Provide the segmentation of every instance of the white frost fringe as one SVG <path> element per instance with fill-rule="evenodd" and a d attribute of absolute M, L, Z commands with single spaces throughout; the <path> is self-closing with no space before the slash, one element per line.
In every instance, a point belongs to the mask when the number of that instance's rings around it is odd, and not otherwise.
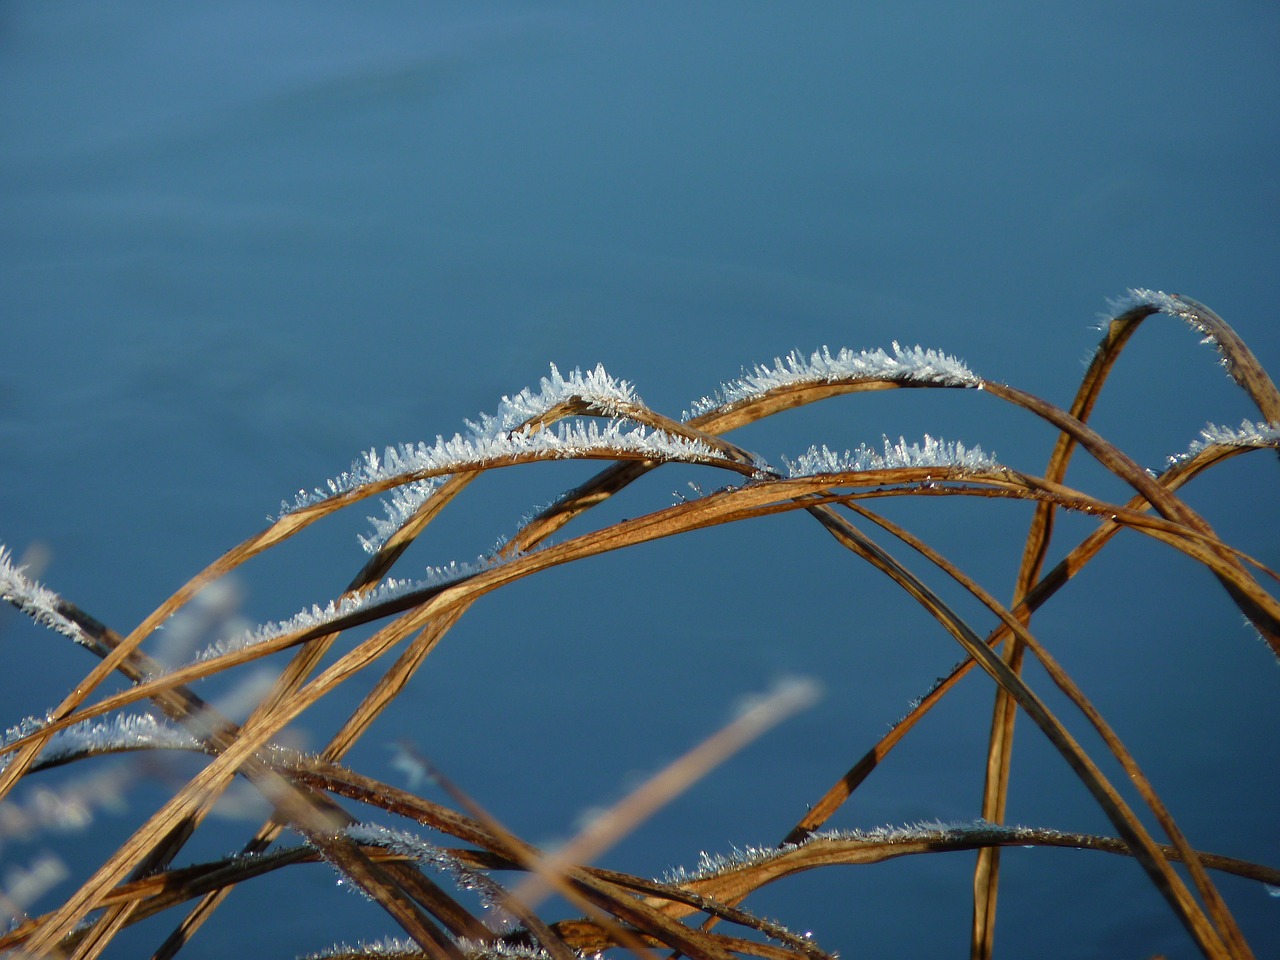
<path fill-rule="evenodd" d="M 431 472 L 439 475 L 404 483 L 382 501 L 385 518 L 369 517 L 373 533 L 359 538 L 366 552 L 374 553 L 446 481 L 447 475 L 507 457 L 529 455 L 557 458 L 596 452 L 640 453 L 655 459 L 697 461 L 716 459 L 718 454 L 704 444 L 643 427 L 626 428 L 616 420 L 602 427 L 596 422 L 576 421 L 538 429 L 518 429 L 524 424 L 545 414 L 559 403 L 576 398 L 591 404 L 595 415 L 622 418 L 640 402 L 631 383 L 611 377 L 600 364 L 587 374 L 577 369 L 564 377 L 553 363 L 550 376 L 542 379 L 539 392 L 526 388 L 514 397 L 504 396 L 495 414 L 481 414 L 478 422 L 466 421 L 468 430 L 447 440 L 438 435 L 434 444 L 408 443 L 386 447 L 381 455 L 372 447 L 347 471 L 311 491 L 300 490 L 292 502 L 281 501 L 280 517 L 369 484 Z"/>
<path fill-rule="evenodd" d="M 1002 468 L 995 457 L 984 452 L 980 446 L 966 447 L 961 443 L 936 439 L 926 434 L 922 443 L 907 444 L 903 437 L 895 445 L 884 437 L 882 453 L 861 444 L 856 450 L 838 453 L 825 446 L 811 448 L 794 461 L 784 460 L 790 477 L 801 477 L 822 474 L 913 467 L 937 467 L 941 469 L 958 468 L 970 470 L 992 470 Z"/>
<path fill-rule="evenodd" d="M 936 821 L 897 826 L 888 825 L 867 830 L 818 831 L 800 843 L 776 846 L 734 848 L 730 854 L 701 853 L 698 864 L 694 868 L 677 867 L 666 872 L 661 879 L 666 883 L 681 884 L 712 878 L 739 868 L 752 867 L 774 860 L 810 843 L 826 841 L 863 841 L 875 844 L 910 843 L 928 841 L 999 837 L 1006 840 L 1027 840 L 1038 837 L 1066 835 L 1053 830 L 994 824 L 983 820 L 948 823 Z"/>
<path fill-rule="evenodd" d="M 503 397 L 496 414 L 482 414 L 478 422 L 467 421 L 468 432 L 429 446 L 423 443 L 387 447 L 381 458 L 371 449 L 345 473 L 312 491 L 300 491 L 292 502 L 281 502 L 281 516 L 366 484 L 432 470 L 460 470 L 484 461 L 521 453 L 542 452 L 552 456 L 568 456 L 591 447 L 612 447 L 622 452 L 648 452 L 659 459 L 700 460 L 714 458 L 714 453 L 700 444 L 642 428 L 624 432 L 613 423 L 600 434 L 580 424 L 510 435 L 512 431 L 570 398 L 580 398 L 594 405 L 601 416 L 625 417 L 630 407 L 640 402 L 631 383 L 613 378 L 599 365 L 586 374 L 576 369 L 566 377 L 552 364 L 550 377 L 543 378 L 537 393 L 528 387 L 513 397 Z M 905 348 L 894 341 L 891 355 L 882 349 L 856 352 L 844 348 L 834 355 L 827 346 L 805 358 L 796 351 L 768 366 L 757 365 L 752 372 L 723 385 L 715 395 L 697 400 L 685 420 L 724 404 L 749 399 L 781 386 L 810 382 L 828 382 L 861 378 L 938 383 L 955 386 L 976 386 L 982 381 L 957 358 L 918 346 Z M 363 549 L 374 554 L 436 491 L 447 477 L 442 476 L 410 482 L 393 490 L 382 502 L 384 518 L 370 517 L 371 535 L 359 537 Z"/>
<path fill-rule="evenodd" d="M 37 622 L 82 644 L 88 644 L 88 639 L 80 627 L 62 614 L 56 607 L 61 600 L 59 595 L 26 576 L 24 566 L 15 566 L 8 548 L 0 543 L 0 598 L 13 604 Z"/>
<path fill-rule="evenodd" d="M 1213 346 L 1218 354 L 1220 363 L 1235 382 L 1242 383 L 1240 376 L 1209 325 L 1198 309 L 1198 304 L 1173 294 L 1142 288 L 1132 288 L 1123 297 L 1108 301 L 1112 314 L 1110 320 L 1135 307 L 1146 306 L 1184 321 L 1200 335 L 1202 344 Z"/>
<path fill-rule="evenodd" d="M 1191 443 L 1185 452 L 1167 457 L 1167 467 L 1171 467 L 1190 459 L 1211 446 L 1234 446 L 1245 447 L 1280 446 L 1280 424 L 1268 423 L 1256 423 L 1245 418 L 1238 429 L 1212 424 L 1208 425 L 1200 431 L 1201 439 Z"/>
<path fill-rule="evenodd" d="M 938 351 L 917 346 L 904 348 L 894 340 L 892 357 L 882 349 L 856 352 L 844 347 L 834 356 L 826 345 L 806 358 L 796 350 L 784 358 L 775 358 L 773 366 L 757 365 L 742 377 L 723 384 L 715 395 L 698 399 L 685 414 L 685 419 L 691 419 L 717 407 L 758 397 L 774 389 L 795 384 L 845 381 L 857 379 L 883 379 L 944 384 L 951 386 L 976 387 L 981 381 L 962 361 Z"/>
<path fill-rule="evenodd" d="M 57 732 L 51 738 L 41 755 L 42 763 L 81 753 L 143 748 L 164 749 L 195 749 L 200 745 L 195 737 L 149 714 L 126 714 L 103 721 L 87 720 Z M 13 742 L 35 732 L 47 723 L 39 718 L 27 718 L 19 724 L 7 730 L 0 740 L 0 749 L 6 748 Z M 6 767 L 10 757 L 4 755 L 0 760 L 0 772 Z"/>

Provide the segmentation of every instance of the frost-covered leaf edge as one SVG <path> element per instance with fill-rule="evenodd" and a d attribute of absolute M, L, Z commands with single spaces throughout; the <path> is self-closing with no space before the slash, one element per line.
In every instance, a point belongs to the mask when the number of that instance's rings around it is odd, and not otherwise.
<path fill-rule="evenodd" d="M 876 451 L 864 444 L 854 450 L 838 453 L 825 445 L 812 447 L 794 460 L 784 458 L 784 464 L 791 478 L 833 473 L 919 467 L 957 468 L 965 470 L 997 470 L 1003 467 L 994 456 L 986 453 L 979 444 L 969 447 L 958 441 L 948 441 L 925 434 L 922 441 L 909 443 L 901 436 L 896 444 L 884 437 L 882 451 Z"/>
<path fill-rule="evenodd" d="M 26 566 L 15 566 L 10 549 L 0 542 L 0 598 L 10 603 L 39 623 L 82 644 L 89 645 L 89 640 L 81 628 L 59 611 L 58 605 L 63 600 L 58 594 L 25 575 Z"/>
<path fill-rule="evenodd" d="M 892 357 L 882 348 L 858 351 L 843 347 L 834 356 L 826 345 L 806 357 L 796 349 L 784 357 L 775 357 L 772 366 L 757 364 L 738 378 L 722 383 L 716 393 L 700 398 L 682 415 L 686 421 L 720 407 L 754 399 L 779 388 L 806 383 L 834 382 L 861 379 L 875 379 L 944 384 L 949 386 L 976 387 L 982 382 L 961 360 L 939 351 L 918 346 L 902 347 L 898 341 L 892 341 Z"/>
<path fill-rule="evenodd" d="M 722 460 L 723 456 L 704 442 L 640 425 L 625 428 L 623 421 L 614 420 L 602 426 L 598 422 L 574 420 L 532 430 L 520 430 L 494 437 L 468 438 L 459 434 L 447 441 L 438 436 L 435 443 L 387 447 L 381 457 L 372 448 L 346 472 L 328 482 L 327 490 L 318 488 L 310 494 L 300 493 L 294 505 L 282 504 L 282 515 L 371 483 L 380 483 L 430 472 L 437 476 L 409 481 L 383 502 L 384 518 L 368 517 L 373 534 L 359 538 L 366 552 L 373 553 L 440 488 L 450 474 L 487 466 L 505 458 L 522 457 L 557 459 L 579 456 L 637 456 L 666 461 L 702 462 Z"/>
<path fill-rule="evenodd" d="M 360 956 L 375 958 L 420 958 L 424 956 L 421 947 L 412 941 L 396 937 L 389 936 L 372 941 L 358 941 L 355 946 L 339 942 L 328 949 L 303 955 L 299 960 L 331 960 L 335 957 Z M 550 954 L 536 947 L 512 944 L 499 940 L 487 944 L 463 938 L 456 938 L 454 943 L 468 960 L 550 960 Z"/>
<path fill-rule="evenodd" d="M 1245 418 L 1238 429 L 1221 425 L 1209 424 L 1200 431 L 1200 439 L 1192 442 L 1184 452 L 1169 456 L 1167 460 L 1166 469 L 1171 468 L 1194 457 L 1206 449 L 1215 446 L 1261 447 L 1265 446 L 1280 447 L 1280 424 L 1260 422 L 1255 422 Z"/>
<path fill-rule="evenodd" d="M 420 579 L 397 578 L 389 577 L 365 593 L 345 595 L 322 606 L 315 604 L 285 619 L 257 626 L 234 636 L 221 639 L 207 646 L 194 658 L 196 663 L 205 662 L 289 634 L 321 627 L 366 609 L 415 591 L 451 585 L 512 560 L 516 556 L 502 556 L 494 554 L 469 563 L 453 561 L 444 565 L 427 568 L 426 575 Z"/>
<path fill-rule="evenodd" d="M 528 387 L 513 396 L 503 395 L 494 414 L 482 412 L 476 421 L 464 420 L 468 432 L 456 434 L 449 442 L 437 435 L 435 447 L 446 448 L 451 444 L 464 457 L 466 445 L 499 439 L 529 421 L 544 415 L 558 404 L 575 398 L 593 404 L 603 416 L 624 417 L 628 408 L 641 402 L 632 384 L 609 375 L 601 363 L 585 374 L 577 367 L 566 378 L 552 362 L 549 376 L 542 378 L 537 392 Z M 358 478 L 371 468 L 377 470 L 378 457 L 375 448 L 361 455 L 363 459 L 355 461 L 349 471 L 310 492 L 301 489 L 292 502 L 282 501 L 280 509 L 282 516 L 328 498 L 341 491 L 359 485 Z M 411 457 L 428 448 L 424 442 L 386 446 L 387 461 L 398 455 Z"/>
<path fill-rule="evenodd" d="M 1050 829 L 996 824 L 978 819 L 959 822 L 928 821 L 902 825 L 888 825 L 867 829 L 836 830 L 815 832 L 799 843 L 779 846 L 758 846 L 734 847 L 729 854 L 701 852 L 697 866 L 690 868 L 679 866 L 670 869 L 659 878 L 661 882 L 679 885 L 709 879 L 739 869 L 758 866 L 784 856 L 811 844 L 834 841 L 851 841 L 882 845 L 932 841 L 998 838 L 1006 842 L 1029 841 L 1037 838 L 1073 836 L 1067 833 Z"/>
<path fill-rule="evenodd" d="M 200 743 L 194 736 L 148 713 L 118 715 L 107 720 L 86 720 L 54 733 L 41 753 L 41 763 L 46 764 L 75 754 L 140 749 L 199 749 Z M 11 744 L 26 737 L 42 728 L 49 720 L 29 716 L 6 730 L 0 741 L 0 753 Z M 11 758 L 0 755 L 0 771 L 4 770 Z"/>

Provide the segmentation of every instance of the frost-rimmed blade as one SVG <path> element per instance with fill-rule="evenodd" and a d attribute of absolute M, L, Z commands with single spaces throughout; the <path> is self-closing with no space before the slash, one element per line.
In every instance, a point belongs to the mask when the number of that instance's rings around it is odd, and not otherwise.
<path fill-rule="evenodd" d="M 438 438 L 435 443 L 387 447 L 381 456 L 372 448 L 347 471 L 329 480 L 325 487 L 298 494 L 293 505 L 282 501 L 280 513 L 282 517 L 363 489 L 384 489 L 412 483 L 429 496 L 437 489 L 440 481 L 451 474 L 485 468 L 505 461 L 578 458 L 605 459 L 614 456 L 670 461 L 698 462 L 717 459 L 717 452 L 698 440 L 654 430 L 642 425 L 629 428 L 616 419 L 602 427 L 597 421 L 560 423 L 555 426 L 513 431 L 499 436 Z M 434 486 L 422 485 L 431 480 L 438 481 Z"/>
<path fill-rule="evenodd" d="M 1209 424 L 1200 431 L 1200 439 L 1192 442 L 1184 452 L 1167 457 L 1166 470 L 1191 460 L 1209 448 L 1228 448 L 1255 449 L 1265 447 L 1280 448 L 1280 423 L 1258 423 L 1245 418 L 1239 428 Z"/>
<path fill-rule="evenodd" d="M 14 564 L 11 550 L 0 542 L 0 598 L 14 606 L 37 622 L 81 644 L 92 645 L 81 626 L 66 615 L 63 607 L 64 601 L 58 594 L 26 575 L 26 566 Z"/>
<path fill-rule="evenodd" d="M 856 352 L 842 347 L 834 355 L 826 345 L 807 357 L 795 350 L 784 358 L 776 358 L 771 366 L 757 365 L 737 379 L 722 383 L 718 391 L 693 403 L 683 416 L 686 421 L 696 419 L 713 411 L 748 403 L 783 388 L 797 385 L 871 380 L 959 387 L 976 387 L 980 380 L 962 361 L 938 351 L 917 346 L 904 348 L 894 340 L 891 355 L 882 349 Z"/>
<path fill-rule="evenodd" d="M 995 471 L 1002 468 L 995 456 L 986 454 L 980 446 L 968 448 L 961 442 L 950 442 L 925 434 L 922 441 L 909 443 L 902 437 L 896 444 L 884 437 L 882 450 L 878 451 L 863 444 L 854 450 L 837 453 L 825 445 L 812 447 L 793 461 L 784 459 L 788 477 L 798 477 L 859 471 L 884 470 L 908 467 L 933 467 L 944 471 L 953 470 Z"/>
<path fill-rule="evenodd" d="M 197 750 L 203 747 L 201 740 L 189 732 L 162 720 L 149 713 L 119 715 L 107 721 L 89 721 L 61 730 L 52 737 L 35 769 L 43 769 L 84 757 L 143 750 Z M 0 738 L 0 752 L 7 750 L 11 740 L 21 739 L 41 729 L 47 722 L 38 718 L 29 718 Z M 7 765 L 8 757 L 0 754 L 0 771 Z"/>
<path fill-rule="evenodd" d="M 1203 342 L 1215 347 L 1228 374 L 1250 396 L 1267 422 L 1280 422 L 1280 392 L 1250 349 L 1232 328 L 1212 310 L 1188 296 L 1138 288 L 1129 290 L 1126 296 L 1112 302 L 1118 321 L 1145 310 L 1162 312 L 1185 321 L 1203 336 Z"/>

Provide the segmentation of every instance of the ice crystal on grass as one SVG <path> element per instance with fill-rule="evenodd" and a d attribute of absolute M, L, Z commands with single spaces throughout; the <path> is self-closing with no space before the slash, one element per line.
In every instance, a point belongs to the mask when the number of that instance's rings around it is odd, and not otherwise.
<path fill-rule="evenodd" d="M 89 642 L 80 627 L 64 615 L 59 609 L 61 599 L 57 594 L 26 576 L 24 566 L 15 566 L 8 548 L 0 543 L 0 596 L 36 621 L 82 644 Z"/>
<path fill-rule="evenodd" d="M 301 960 L 332 960 L 337 957 L 357 956 L 375 958 L 419 958 L 423 956 L 422 948 L 413 941 L 389 937 L 374 941 L 359 941 L 356 946 L 341 943 L 323 951 L 306 954 Z M 550 955 L 537 947 L 502 942 L 484 943 L 459 937 L 455 942 L 458 948 L 468 960 L 549 960 Z"/>
<path fill-rule="evenodd" d="M 451 461 L 462 462 L 510 455 L 503 449 L 505 436 L 528 422 L 544 415 L 557 405 L 575 398 L 587 402 L 599 416 L 624 417 L 631 406 L 640 402 L 631 383 L 611 377 L 601 365 L 585 374 L 577 368 L 566 378 L 552 363 L 550 376 L 543 378 L 538 392 L 526 388 L 514 397 L 504 395 L 495 414 L 482 413 L 477 421 L 465 421 L 469 432 L 457 434 L 448 442 L 438 435 L 435 446 L 422 443 L 387 447 L 381 459 L 373 448 L 347 472 L 310 492 L 300 491 L 293 503 L 282 501 L 281 516 L 352 489 L 364 483 L 422 470 L 434 470 Z M 542 433 L 533 430 L 525 436 Z"/>
<path fill-rule="evenodd" d="M 550 954 L 537 947 L 499 941 L 488 944 L 462 938 L 457 941 L 457 945 L 470 960 L 549 960 Z"/>
<path fill-rule="evenodd" d="M 199 745 L 193 736 L 148 714 L 120 715 L 105 721 L 88 720 L 59 731 L 52 736 L 41 755 L 41 765 L 79 754 L 98 753 L 137 749 L 194 749 Z M 21 724 L 7 731 L 0 745 L 0 750 L 44 725 L 29 718 Z M 9 759 L 7 755 L 0 758 L 0 772 L 6 767 Z"/>
<path fill-rule="evenodd" d="M 0 740 L 0 750 L 7 748 L 9 744 L 15 742 L 41 730 L 51 722 L 52 714 L 47 714 L 43 717 L 24 717 L 18 723 L 6 729 L 3 736 Z"/>
<path fill-rule="evenodd" d="M 389 937 L 373 941 L 359 941 L 353 946 L 346 943 L 338 943 L 325 950 L 305 954 L 300 960 L 332 960 L 337 957 L 361 956 L 375 958 L 419 958 L 423 956 L 422 949 L 415 941 Z"/>
<path fill-rule="evenodd" d="M 921 442 L 908 444 L 903 437 L 895 445 L 885 436 L 881 452 L 861 444 L 856 450 L 837 453 L 826 446 L 812 447 L 794 461 L 783 458 L 790 477 L 811 476 L 821 474 L 878 470 L 911 467 L 936 467 L 941 469 L 984 470 L 1001 469 L 1000 462 L 976 445 L 968 449 L 961 442 L 950 442 L 932 437 L 926 434 Z"/>
<path fill-rule="evenodd" d="M 374 534 L 360 539 L 366 551 L 373 552 L 438 489 L 448 474 L 482 468 L 516 457 L 554 459 L 584 456 L 642 456 L 648 459 L 699 462 L 722 459 L 719 453 L 700 440 L 687 438 L 642 426 L 627 427 L 620 421 L 611 421 L 602 427 L 597 421 L 574 420 L 536 429 L 524 429 L 498 435 L 438 437 L 432 446 L 422 442 L 386 448 L 381 456 L 372 448 L 347 471 L 310 492 L 300 491 L 293 503 L 281 502 L 281 516 L 333 498 L 370 484 L 402 480 L 411 487 L 384 505 L 385 519 L 370 518 Z"/>
<path fill-rule="evenodd" d="M 47 714 L 43 717 L 24 717 L 15 725 L 8 727 L 0 738 L 0 753 L 8 750 L 14 743 L 40 731 L 52 721 L 52 714 Z M 5 753 L 0 758 L 0 773 L 8 764 L 11 757 Z"/>
<path fill-rule="evenodd" d="M 359 844 L 379 847 L 402 856 L 408 857 L 420 863 L 436 866 L 449 867 L 456 863 L 456 859 L 441 848 L 424 840 L 416 834 L 406 831 L 392 829 L 376 824 L 366 822 L 349 825 L 344 831 L 349 838 Z"/>
<path fill-rule="evenodd" d="M 452 561 L 446 565 L 428 568 L 425 577 L 417 580 L 388 578 L 367 593 L 346 595 L 323 606 L 316 604 L 284 620 L 262 625 L 235 636 L 219 640 L 205 648 L 196 658 L 196 662 L 203 662 L 283 636 L 324 626 L 361 611 L 410 593 L 459 582 L 485 570 L 509 561 L 510 557 L 480 557 L 473 563 Z"/>
<path fill-rule="evenodd" d="M 936 820 L 904 825 L 886 825 L 864 830 L 859 829 L 824 831 L 813 834 L 806 842 L 817 840 L 847 840 L 877 843 L 912 843 L 921 841 L 973 839 L 977 840 L 998 839 L 1006 841 L 1019 841 L 1052 836 L 1067 836 L 1057 831 L 1016 825 L 997 824 L 981 819 L 969 821 L 947 822 Z"/>
<path fill-rule="evenodd" d="M 290 634 L 325 626 L 364 610 L 404 595 L 455 584 L 504 563 L 509 563 L 517 556 L 500 556 L 496 553 L 488 557 L 478 557 L 471 563 L 450 561 L 442 566 L 426 568 L 426 575 L 420 580 L 388 578 L 365 594 L 349 594 L 322 606 L 316 603 L 288 618 L 259 626 L 208 645 L 196 658 L 197 664 Z"/>
<path fill-rule="evenodd" d="M 1150 307 L 1165 314 L 1183 319 L 1199 332 L 1210 345 L 1217 343 L 1193 306 L 1176 295 L 1144 288 L 1130 288 L 1123 297 L 1107 300 L 1114 318 L 1137 307 Z"/>
<path fill-rule="evenodd" d="M 1057 831 L 1027 827 L 995 824 L 980 819 L 975 821 L 947 823 L 938 820 L 905 825 L 889 825 L 863 830 L 839 830 L 815 832 L 799 843 L 780 846 L 757 846 L 735 847 L 727 854 L 700 853 L 697 865 L 691 869 L 680 866 L 669 870 L 660 879 L 664 882 L 678 885 L 708 879 L 739 869 L 756 867 L 784 856 L 806 845 L 835 841 L 848 841 L 877 845 L 972 839 L 982 841 L 1018 841 L 1068 836 Z"/>
<path fill-rule="evenodd" d="M 550 427 L 480 437 L 456 435 L 448 441 L 439 436 L 433 446 L 421 443 L 386 449 L 381 457 L 371 449 L 346 472 L 310 494 L 300 493 L 294 505 L 282 504 L 281 515 L 370 483 L 382 482 L 431 472 L 438 476 L 408 482 L 382 503 L 386 519 L 369 517 L 374 533 L 359 540 L 366 551 L 373 553 L 455 472 L 483 467 L 512 457 L 567 458 L 586 455 L 644 456 L 656 460 L 704 461 L 722 458 L 719 453 L 705 443 L 642 426 L 625 427 L 622 421 L 612 421 L 602 427 L 597 421 L 563 421 Z"/>
<path fill-rule="evenodd" d="M 806 358 L 796 350 L 784 358 L 775 358 L 773 366 L 757 365 L 741 377 L 721 385 L 717 394 L 697 400 L 685 414 L 685 419 L 691 419 L 718 407 L 756 398 L 772 390 L 796 384 L 878 379 L 968 387 L 977 386 L 981 381 L 962 361 L 938 351 L 919 347 L 903 347 L 894 340 L 891 355 L 882 349 L 856 352 L 843 347 L 834 356 L 828 347 L 823 347 Z"/>
<path fill-rule="evenodd" d="M 627 407 L 641 402 L 632 384 L 627 381 L 614 378 L 600 364 L 585 374 L 577 368 L 567 377 L 562 376 L 555 365 L 550 364 L 550 377 L 542 377 L 538 393 L 527 387 L 514 397 L 503 396 L 495 414 L 481 414 L 479 422 L 466 421 L 474 436 L 495 436 L 512 429 L 529 420 L 543 415 L 558 404 L 577 397 L 595 405 L 603 415 L 613 417 L 624 415 Z"/>
<path fill-rule="evenodd" d="M 891 729 L 896 727 L 904 721 L 913 713 L 940 687 L 961 667 L 963 661 L 956 664 L 948 674 L 937 676 L 922 694 L 908 701 L 908 712 L 889 725 Z"/>
<path fill-rule="evenodd" d="M 371 535 L 357 537 L 365 552 L 376 553 L 398 529 L 413 516 L 421 505 L 429 499 L 444 482 L 444 478 L 433 478 L 402 485 L 380 501 L 386 518 L 367 517 L 372 529 Z"/>
<path fill-rule="evenodd" d="M 1203 344 L 1213 346 L 1218 352 L 1220 361 L 1234 379 L 1239 380 L 1228 356 L 1224 353 L 1211 325 L 1202 314 L 1200 306 L 1192 301 L 1174 294 L 1142 288 L 1131 288 L 1123 297 L 1107 301 L 1114 317 L 1134 308 L 1144 306 L 1183 320 L 1201 336 Z"/>
<path fill-rule="evenodd" d="M 1280 424 L 1270 423 L 1256 423 L 1245 418 L 1238 429 L 1210 424 L 1200 431 L 1201 439 L 1191 443 L 1185 452 L 1168 457 L 1167 469 L 1190 459 L 1211 446 L 1259 447 L 1263 446 L 1280 447 Z"/>
<path fill-rule="evenodd" d="M 705 851 L 700 851 L 697 865 L 691 869 L 681 866 L 670 868 L 659 878 L 660 882 L 679 885 L 718 876 L 726 871 L 742 867 L 758 865 L 795 848 L 795 844 L 778 847 L 765 847 L 749 846 L 742 848 L 734 846 L 729 854 L 716 854 Z"/>
<path fill-rule="evenodd" d="M 373 590 L 363 594 L 348 595 L 336 600 L 330 600 L 324 607 L 314 603 L 309 609 L 300 611 L 287 619 L 261 625 L 237 635 L 215 641 L 197 655 L 194 662 L 204 662 L 289 634 L 322 626 L 354 613 L 372 604 L 394 598 L 415 586 L 412 581 L 389 578 Z"/>
<path fill-rule="evenodd" d="M 446 850 L 408 831 L 398 830 L 371 823 L 359 823 L 348 826 L 344 831 L 349 838 L 359 844 L 379 847 L 422 864 L 451 873 L 463 888 L 475 891 L 488 908 L 500 904 L 502 895 L 499 886 L 482 873 L 469 867 Z"/>

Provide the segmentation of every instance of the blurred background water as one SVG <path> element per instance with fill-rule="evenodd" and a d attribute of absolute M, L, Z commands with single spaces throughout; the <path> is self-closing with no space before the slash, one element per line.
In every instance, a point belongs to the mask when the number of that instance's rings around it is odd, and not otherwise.
<path fill-rule="evenodd" d="M 362 448 L 451 433 L 548 370 L 601 363 L 673 416 L 748 365 L 799 349 L 920 344 L 963 356 L 975 370 L 1068 404 L 1108 301 L 1134 285 L 1187 293 L 1221 312 L 1276 374 L 1280 16 L 1271 4 L 826 4 L 112 3 L 6 3 L 0 12 L 0 538 L 66 597 L 123 631 L 216 555 L 260 528 L 282 499 L 341 471 Z M 725 721 L 736 699 L 792 674 L 821 677 L 825 702 L 737 757 L 604 859 L 608 865 L 647 874 L 738 844 L 771 843 L 959 654 L 939 630 L 795 515 L 602 558 L 490 596 L 466 616 L 351 762 L 394 780 L 387 743 L 407 737 L 518 832 L 548 842 Z M 1276 863 L 1277 672 L 1206 574 L 1151 544 L 1126 537 L 1036 622 L 1167 795 L 1194 844 Z M 1009 853 L 997 946 L 1042 957 L 1192 955 L 1192 947 L 1135 865 L 1089 853 Z M 797 879 L 747 902 L 848 955 L 957 956 L 966 944 L 971 857 L 954 854 Z M 1095 425 L 1150 468 L 1194 440 L 1200 427 L 1257 415 L 1189 330 L 1158 316 L 1139 333 L 1102 398 Z M 746 433 L 740 441 L 769 458 L 929 432 L 983 447 L 1037 473 L 1054 437 L 985 397 L 897 390 L 835 401 Z M 832 825 L 858 826 L 977 816 L 990 684 L 975 675 L 866 785 Z M 220 957 L 251 923 L 262 957 L 395 932 L 389 920 L 317 868 L 235 893 L 189 954 Z M 242 616 L 267 621 L 334 595 L 360 566 L 361 511 L 245 572 Z M 583 470 L 560 464 L 479 484 L 404 567 L 475 557 Z M 1007 598 L 1028 513 L 1011 505 L 931 503 L 894 510 Z M 45 711 L 88 669 L 87 656 L 11 614 L 0 620 L 0 723 Z M 1255 455 L 1231 463 L 1187 493 L 1228 541 L 1280 565 L 1274 458 Z M 1029 727 L 1018 738 L 1011 821 L 1110 832 L 1065 767 Z M 1279 904 L 1256 885 L 1222 881 L 1260 956 L 1280 948 Z M 103 813 L 71 873 L 87 872 L 146 810 L 141 794 L 124 813 Z M 318 746 L 368 687 L 355 680 L 297 732 Z M 658 473 L 609 517 L 659 508 L 693 475 Z M 168 928 L 146 925 L 121 940 L 120 957 L 153 948 Z M 1070 479 L 1116 497 L 1124 493 L 1081 461 Z M 227 828 L 207 855 L 238 847 L 248 823 Z M 43 841 L 6 846 L 4 861 L 26 863 Z M 288 906 L 316 897 L 326 906 L 289 921 Z"/>

